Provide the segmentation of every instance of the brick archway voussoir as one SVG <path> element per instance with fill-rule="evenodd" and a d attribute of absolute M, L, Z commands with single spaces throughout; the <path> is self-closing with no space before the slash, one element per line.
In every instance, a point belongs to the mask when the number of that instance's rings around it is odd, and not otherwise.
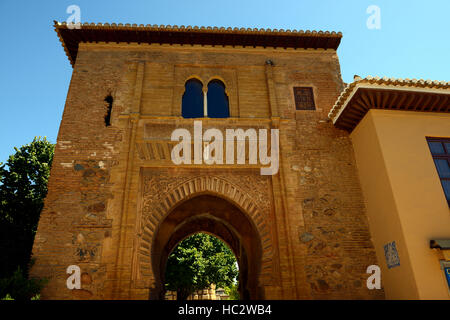
<path fill-rule="evenodd" d="M 141 235 L 138 248 L 140 272 L 142 276 L 152 278 L 151 270 L 149 261 L 151 252 L 152 242 L 158 226 L 173 209 L 181 203 L 200 194 L 208 193 L 222 198 L 232 202 L 244 213 L 255 226 L 261 240 L 262 254 L 261 276 L 264 277 L 269 274 L 272 267 L 272 243 L 269 231 L 264 220 L 264 216 L 261 212 L 257 204 L 252 200 L 250 196 L 239 187 L 225 179 L 213 176 L 201 176 L 189 180 L 171 189 L 153 209 L 142 224 Z"/>

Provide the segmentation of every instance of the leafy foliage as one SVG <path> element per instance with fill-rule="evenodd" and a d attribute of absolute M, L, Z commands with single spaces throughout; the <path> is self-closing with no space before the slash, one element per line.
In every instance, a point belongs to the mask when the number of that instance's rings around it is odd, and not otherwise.
<path fill-rule="evenodd" d="M 228 299 L 229 300 L 238 300 L 240 299 L 240 295 L 238 289 L 238 285 L 236 284 L 234 284 L 229 287 L 225 287 L 225 293 L 229 296 Z"/>
<path fill-rule="evenodd" d="M 15 149 L 15 153 L 8 158 L 6 164 L 0 164 L 0 278 L 10 277 L 16 271 L 17 265 L 22 270 L 28 270 L 28 264 L 30 260 L 32 246 L 44 200 L 47 192 L 47 185 L 54 152 L 54 145 L 45 138 L 35 137 L 31 143 Z"/>
<path fill-rule="evenodd" d="M 0 279 L 0 299 L 5 300 L 35 300 L 39 299 L 42 288 L 47 284 L 48 280 L 46 279 L 28 279 L 19 266 L 10 278 Z"/>
<path fill-rule="evenodd" d="M 203 233 L 197 233 L 187 238 L 180 242 L 170 255 L 167 262 L 165 277 L 166 281 L 166 289 L 177 291 L 177 299 L 184 300 L 194 291 L 203 289 L 209 287 L 213 282 L 218 287 L 228 287 L 235 284 L 238 273 L 236 259 L 230 248 L 217 238 Z"/>

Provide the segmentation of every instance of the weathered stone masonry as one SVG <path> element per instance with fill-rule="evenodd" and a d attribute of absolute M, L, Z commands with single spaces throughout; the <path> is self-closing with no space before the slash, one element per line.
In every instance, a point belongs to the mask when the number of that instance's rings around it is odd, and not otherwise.
<path fill-rule="evenodd" d="M 221 229 L 230 231 L 240 244 L 249 269 L 248 287 L 250 298 L 281 299 L 384 299 L 383 290 L 368 290 L 365 286 L 367 265 L 377 264 L 368 226 L 351 143 L 347 132 L 335 128 L 327 119 L 327 114 L 343 87 L 336 50 L 192 46 L 121 43 L 80 43 L 59 133 L 45 206 L 41 216 L 33 250 L 36 262 L 31 275 L 51 278 L 41 297 L 49 299 L 147 299 L 160 297 L 161 284 L 158 271 L 162 254 L 157 244 L 171 235 L 161 235 L 164 223 L 176 215 L 178 208 L 201 195 L 209 195 L 226 200 L 254 233 L 257 239 L 248 239 L 224 212 L 212 218 Z M 230 103 L 230 119 L 203 119 L 203 128 L 280 128 L 280 170 L 276 176 L 261 176 L 256 165 L 212 166 L 205 165 L 175 166 L 170 160 L 170 132 L 175 128 L 192 128 L 193 120 L 181 118 L 181 101 L 185 80 L 194 75 L 205 83 L 215 77 L 225 82 Z M 294 86 L 313 87 L 316 111 L 296 111 L 293 93 Z M 68 290 L 66 268 L 74 263 L 82 269 L 82 290 Z M 110 126 L 104 126 L 107 104 L 104 100 L 109 94 L 114 98 Z M 256 254 L 250 252 L 254 244 L 258 249 Z"/>

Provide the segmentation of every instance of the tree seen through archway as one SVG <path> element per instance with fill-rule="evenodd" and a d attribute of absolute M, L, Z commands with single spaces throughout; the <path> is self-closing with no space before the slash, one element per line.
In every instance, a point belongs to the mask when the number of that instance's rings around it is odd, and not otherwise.
<path fill-rule="evenodd" d="M 193 293 L 198 290 L 209 288 L 211 284 L 215 284 L 217 288 L 223 288 L 229 294 L 231 299 L 238 299 L 237 288 L 238 266 L 235 255 L 227 245 L 216 237 L 203 233 L 196 233 L 181 241 L 170 254 L 167 262 L 165 274 L 165 286 L 166 290 L 177 291 L 177 300 L 185 300 Z"/>

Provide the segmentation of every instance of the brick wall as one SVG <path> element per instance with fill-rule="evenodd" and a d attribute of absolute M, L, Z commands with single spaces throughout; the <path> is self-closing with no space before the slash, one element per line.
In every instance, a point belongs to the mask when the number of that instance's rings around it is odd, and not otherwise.
<path fill-rule="evenodd" d="M 140 177 L 142 167 L 157 171 L 174 165 L 163 161 L 150 164 L 139 157 L 135 144 L 146 139 L 145 126 L 162 120 L 176 126 L 185 125 L 180 119 L 182 95 L 186 78 L 195 76 L 203 80 L 204 85 L 215 76 L 225 82 L 229 97 L 231 118 L 221 122 L 229 128 L 242 125 L 258 127 L 263 123 L 280 129 L 280 173 L 271 177 L 271 207 L 270 222 L 275 264 L 273 269 L 281 281 L 265 287 L 265 298 L 315 299 L 334 298 L 384 298 L 383 290 L 369 291 L 365 285 L 367 266 L 377 263 L 365 214 L 365 209 L 357 175 L 351 142 L 346 132 L 333 128 L 326 115 L 343 87 L 338 59 L 334 51 L 314 50 L 223 48 L 193 46 L 81 44 L 74 69 L 59 133 L 49 185 L 49 191 L 41 217 L 33 250 L 37 260 L 31 274 L 52 279 L 42 294 L 43 298 L 73 299 L 84 298 L 121 298 L 144 299 L 149 297 L 148 288 L 139 287 L 133 279 L 136 253 L 136 226 L 140 224 Z M 295 111 L 293 86 L 311 86 L 315 95 L 316 111 Z M 82 289 L 69 291 L 66 287 L 66 268 L 74 263 L 82 268 Z M 107 105 L 104 100 L 109 93 L 113 96 L 112 125 L 106 128 L 104 121 Z M 275 63 L 272 67 L 264 63 L 269 59 Z"/>

